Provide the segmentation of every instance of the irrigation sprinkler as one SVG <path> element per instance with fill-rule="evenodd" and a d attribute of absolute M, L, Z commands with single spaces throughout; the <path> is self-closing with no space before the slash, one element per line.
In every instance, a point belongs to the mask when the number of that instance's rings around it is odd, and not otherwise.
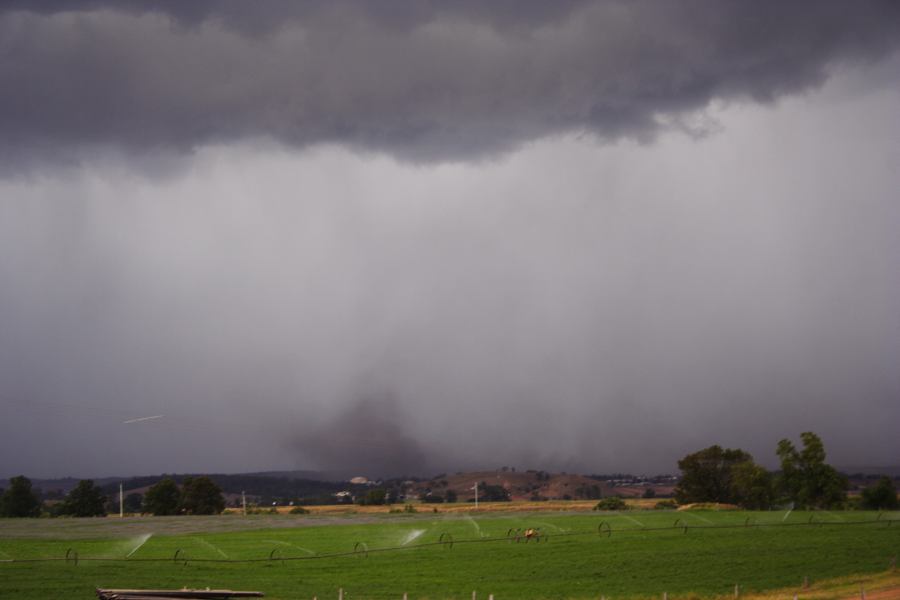
<path fill-rule="evenodd" d="M 453 539 L 451 534 L 445 532 L 440 534 L 439 538 L 438 543 L 447 549 L 452 549 L 453 545 Z"/>
<path fill-rule="evenodd" d="M 611 527 L 609 523 L 605 521 L 601 521 L 598 527 L 598 535 L 602 537 L 605 533 L 606 537 L 611 537 L 611 533 L 612 531 Z"/>
<path fill-rule="evenodd" d="M 673 528 L 676 528 L 681 527 L 683 531 L 683 534 L 687 534 L 688 526 L 686 522 L 680 518 L 677 518 L 673 524 Z"/>
<path fill-rule="evenodd" d="M 357 542 L 354 547 L 354 554 L 363 556 L 368 559 L 369 554 L 369 550 L 366 543 L 362 542 Z"/>
<path fill-rule="evenodd" d="M 280 554 L 280 548 L 273 548 L 269 555 L 269 561 L 272 562 L 278 560 L 283 566 L 284 558 Z"/>
<path fill-rule="evenodd" d="M 755 518 L 748 516 L 745 520 L 744 526 L 746 527 L 755 526 L 756 522 Z"/>
<path fill-rule="evenodd" d="M 188 561 L 188 557 L 181 548 L 177 548 L 175 552 L 173 558 L 173 563 L 182 562 L 183 566 L 187 566 Z"/>
<path fill-rule="evenodd" d="M 65 562 L 68 564 L 70 560 L 72 561 L 74 566 L 78 566 L 78 552 L 71 548 L 68 548 L 66 552 L 65 558 Z"/>

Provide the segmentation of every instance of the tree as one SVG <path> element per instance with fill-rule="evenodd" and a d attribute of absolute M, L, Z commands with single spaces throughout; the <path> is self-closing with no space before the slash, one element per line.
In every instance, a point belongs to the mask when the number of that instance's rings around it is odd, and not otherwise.
<path fill-rule="evenodd" d="M 773 482 L 771 474 L 764 468 L 751 460 L 735 464 L 731 471 L 731 489 L 733 501 L 746 509 L 753 510 L 765 510 L 771 506 L 774 496 Z"/>
<path fill-rule="evenodd" d="M 208 477 L 203 476 L 194 478 L 190 477 L 185 478 L 182 488 L 180 507 L 186 514 L 203 515 L 221 514 L 225 507 L 225 501 L 219 486 Z"/>
<path fill-rule="evenodd" d="M 510 496 L 508 491 L 501 485 L 497 485 L 487 484 L 484 480 L 478 484 L 478 496 L 480 501 L 489 502 L 501 502 L 510 501 Z M 472 499 L 474 502 L 474 497 Z"/>
<path fill-rule="evenodd" d="M 453 503 L 457 502 L 458 496 L 457 492 L 451 489 L 448 489 L 445 495 L 445 499 L 447 503 Z"/>
<path fill-rule="evenodd" d="M 826 453 L 821 439 L 814 432 L 803 432 L 800 437 L 804 448 L 798 452 L 791 441 L 785 438 L 779 441 L 776 452 L 781 462 L 781 473 L 777 481 L 777 487 L 783 498 L 794 502 L 797 508 L 820 508 L 825 509 L 843 505 L 846 501 L 847 479 L 831 466 L 825 463 Z"/>
<path fill-rule="evenodd" d="M 60 510 L 60 514 L 78 517 L 84 517 L 105 516 L 106 512 L 105 508 L 106 498 L 100 487 L 96 486 L 92 480 L 81 480 L 75 488 L 67 495 L 62 504 Z"/>
<path fill-rule="evenodd" d="M 178 487 L 174 481 L 167 477 L 158 482 L 149 488 L 143 499 L 143 511 L 158 516 L 162 516 L 177 515 L 181 496 Z"/>
<path fill-rule="evenodd" d="M 866 509 L 875 510 L 897 510 L 900 506 L 900 502 L 898 502 L 897 491 L 891 478 L 883 475 L 874 486 L 869 486 L 862 491 L 862 501 L 861 506 Z"/>
<path fill-rule="evenodd" d="M 678 466 L 682 473 L 682 477 L 675 489 L 675 496 L 679 504 L 702 502 L 733 503 L 737 500 L 732 482 L 734 466 L 744 463 L 754 464 L 751 455 L 740 449 L 724 449 L 716 444 L 707 448 L 688 455 L 678 461 Z"/>
<path fill-rule="evenodd" d="M 141 511 L 143 502 L 143 495 L 139 493 L 134 492 L 126 495 L 123 502 L 125 512 L 136 513 Z"/>
<path fill-rule="evenodd" d="M 10 487 L 0 495 L 0 517 L 36 517 L 40 516 L 41 504 L 37 496 L 32 490 L 32 485 L 30 480 L 24 476 L 20 475 L 10 479 Z"/>

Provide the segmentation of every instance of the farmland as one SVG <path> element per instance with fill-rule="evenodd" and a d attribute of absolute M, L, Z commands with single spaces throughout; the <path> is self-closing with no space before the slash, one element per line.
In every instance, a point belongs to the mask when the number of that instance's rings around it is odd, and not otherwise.
<path fill-rule="evenodd" d="M 205 588 L 256 589 L 275 599 L 336 598 L 338 588 L 344 588 L 347 598 L 400 598 L 405 591 L 413 598 L 469 598 L 475 589 L 481 598 L 576 598 L 661 596 L 664 591 L 672 597 L 726 595 L 738 584 L 744 594 L 800 585 L 805 577 L 812 581 L 885 571 L 900 547 L 900 513 L 843 512 L 633 511 L 618 513 L 532 512 L 497 512 L 388 514 L 385 510 L 354 515 L 277 515 L 104 519 L 0 520 L 0 598 L 92 598 L 94 587 Z M 538 527 L 545 536 L 541 542 L 516 542 L 511 530 Z"/>

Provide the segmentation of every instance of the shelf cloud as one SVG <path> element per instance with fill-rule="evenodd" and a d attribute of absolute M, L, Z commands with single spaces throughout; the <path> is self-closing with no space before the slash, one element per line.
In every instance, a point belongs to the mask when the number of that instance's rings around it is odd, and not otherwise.
<path fill-rule="evenodd" d="M 0 3 L 0 36 L 4 58 L 0 66 L 0 156 L 7 167 L 48 160 L 76 164 L 88 154 L 110 150 L 139 156 L 163 152 L 188 153 L 199 146 L 266 137 L 297 148 L 331 142 L 366 152 L 383 152 L 412 162 L 475 161 L 506 153 L 538 139 L 575 133 L 602 140 L 652 140 L 660 131 L 676 127 L 701 136 L 711 124 L 695 116 L 715 101 L 767 102 L 819 86 L 835 64 L 875 60 L 893 51 L 900 39 L 900 6 L 891 1 L 759 2 L 722 1 L 552 2 L 370 2 L 349 0 L 300 2 L 14 1 Z"/>

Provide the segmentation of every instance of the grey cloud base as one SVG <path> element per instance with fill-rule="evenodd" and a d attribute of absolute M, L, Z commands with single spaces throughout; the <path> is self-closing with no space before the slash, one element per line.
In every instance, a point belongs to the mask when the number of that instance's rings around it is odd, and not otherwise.
<path fill-rule="evenodd" d="M 0 3 L 0 155 L 8 171 L 46 161 L 75 163 L 94 152 L 111 149 L 137 155 L 171 151 L 187 152 L 198 146 L 266 136 L 297 147 L 333 142 L 418 162 L 478 160 L 547 136 L 581 131 L 601 139 L 632 138 L 648 141 L 664 127 L 689 127 L 690 116 L 718 99 L 767 101 L 821 84 L 833 65 L 848 61 L 874 60 L 892 51 L 900 39 L 900 5 L 894 2 L 505 2 L 276 2 L 272 3 L 144 2 L 10 2 Z"/>

